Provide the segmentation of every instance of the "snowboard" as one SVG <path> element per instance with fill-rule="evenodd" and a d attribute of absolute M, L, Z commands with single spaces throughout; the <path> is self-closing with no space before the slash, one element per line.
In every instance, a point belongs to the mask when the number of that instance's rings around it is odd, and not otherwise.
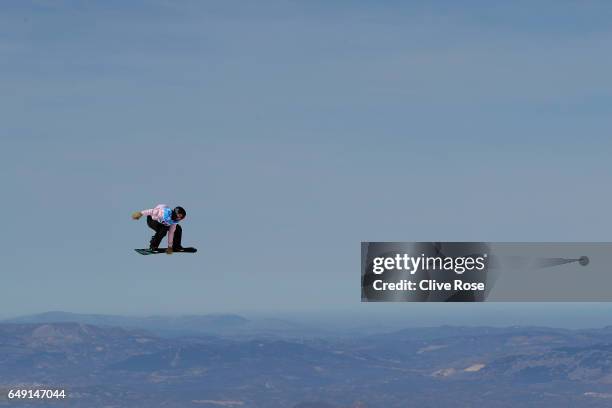
<path fill-rule="evenodd" d="M 135 251 L 142 255 L 147 255 L 160 254 L 165 253 L 167 248 L 159 248 L 155 250 L 153 250 L 146 248 L 148 249 L 135 249 Z M 193 253 L 198 252 L 196 248 L 189 247 L 185 247 L 181 250 L 176 250 L 172 252 L 174 253 Z"/>

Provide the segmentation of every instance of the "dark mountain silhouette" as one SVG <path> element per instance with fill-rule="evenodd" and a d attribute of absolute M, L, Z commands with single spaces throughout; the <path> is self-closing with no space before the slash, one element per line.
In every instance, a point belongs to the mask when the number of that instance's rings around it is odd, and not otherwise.
<path fill-rule="evenodd" d="M 5 323 L 62 323 L 69 322 L 111 327 L 137 328 L 146 330 L 161 336 L 172 337 L 192 335 L 199 336 L 205 335 L 230 336 L 260 336 L 264 335 L 287 336 L 311 336 L 320 331 L 284 320 L 270 318 L 251 320 L 238 315 L 228 314 L 187 315 L 175 316 L 157 316 L 135 317 L 92 314 L 80 314 L 57 311 L 43 313 L 13 318 L 4 320 Z"/>

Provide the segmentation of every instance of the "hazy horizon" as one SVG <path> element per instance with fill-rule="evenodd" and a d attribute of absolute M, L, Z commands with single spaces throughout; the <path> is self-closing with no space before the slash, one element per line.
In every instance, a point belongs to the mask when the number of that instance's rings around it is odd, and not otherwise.
<path fill-rule="evenodd" d="M 353 310 L 317 310 L 287 313 L 279 312 L 220 311 L 207 313 L 118 313 L 120 314 L 81 311 L 51 310 L 28 314 L 0 315 L 0 320 L 4 320 L 54 312 L 91 315 L 127 317 L 135 318 L 154 317 L 170 317 L 212 315 L 236 315 L 251 319 L 279 319 L 301 324 L 323 327 L 327 326 L 352 327 L 380 327 L 388 330 L 415 327 L 461 326 L 488 326 L 495 327 L 528 326 L 575 329 L 601 328 L 612 325 L 612 321 L 609 317 L 611 309 L 607 303 L 579 303 L 569 304 L 552 302 L 536 304 L 506 303 L 486 303 L 482 304 L 456 303 L 453 311 L 457 314 L 450 320 L 448 314 L 453 305 L 443 304 L 407 304 L 403 309 L 413 309 L 402 314 L 396 305 L 381 306 L 382 311 L 364 308 L 357 312 Z M 413 314 L 417 308 L 418 315 Z"/>

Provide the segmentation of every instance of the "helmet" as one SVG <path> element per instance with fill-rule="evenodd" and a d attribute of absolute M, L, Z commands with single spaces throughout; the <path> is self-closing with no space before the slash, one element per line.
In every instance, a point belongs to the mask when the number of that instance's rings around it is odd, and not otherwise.
<path fill-rule="evenodd" d="M 185 209 L 179 206 L 177 206 L 172 210 L 172 214 L 171 216 L 172 220 L 176 221 L 178 220 L 178 216 L 179 214 L 183 216 L 181 217 L 184 218 L 186 217 L 186 213 Z"/>

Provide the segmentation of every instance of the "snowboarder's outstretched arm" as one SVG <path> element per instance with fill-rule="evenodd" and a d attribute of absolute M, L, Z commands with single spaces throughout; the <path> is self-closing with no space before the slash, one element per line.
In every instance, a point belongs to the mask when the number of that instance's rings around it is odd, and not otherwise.
<path fill-rule="evenodd" d="M 159 205 L 154 208 L 150 209 L 146 209 L 141 211 L 137 211 L 133 213 L 132 212 L 132 217 L 135 221 L 139 219 L 143 216 L 152 216 L 155 218 L 159 216 L 158 211 L 159 213 L 160 209 L 164 207 L 164 205 Z"/>

